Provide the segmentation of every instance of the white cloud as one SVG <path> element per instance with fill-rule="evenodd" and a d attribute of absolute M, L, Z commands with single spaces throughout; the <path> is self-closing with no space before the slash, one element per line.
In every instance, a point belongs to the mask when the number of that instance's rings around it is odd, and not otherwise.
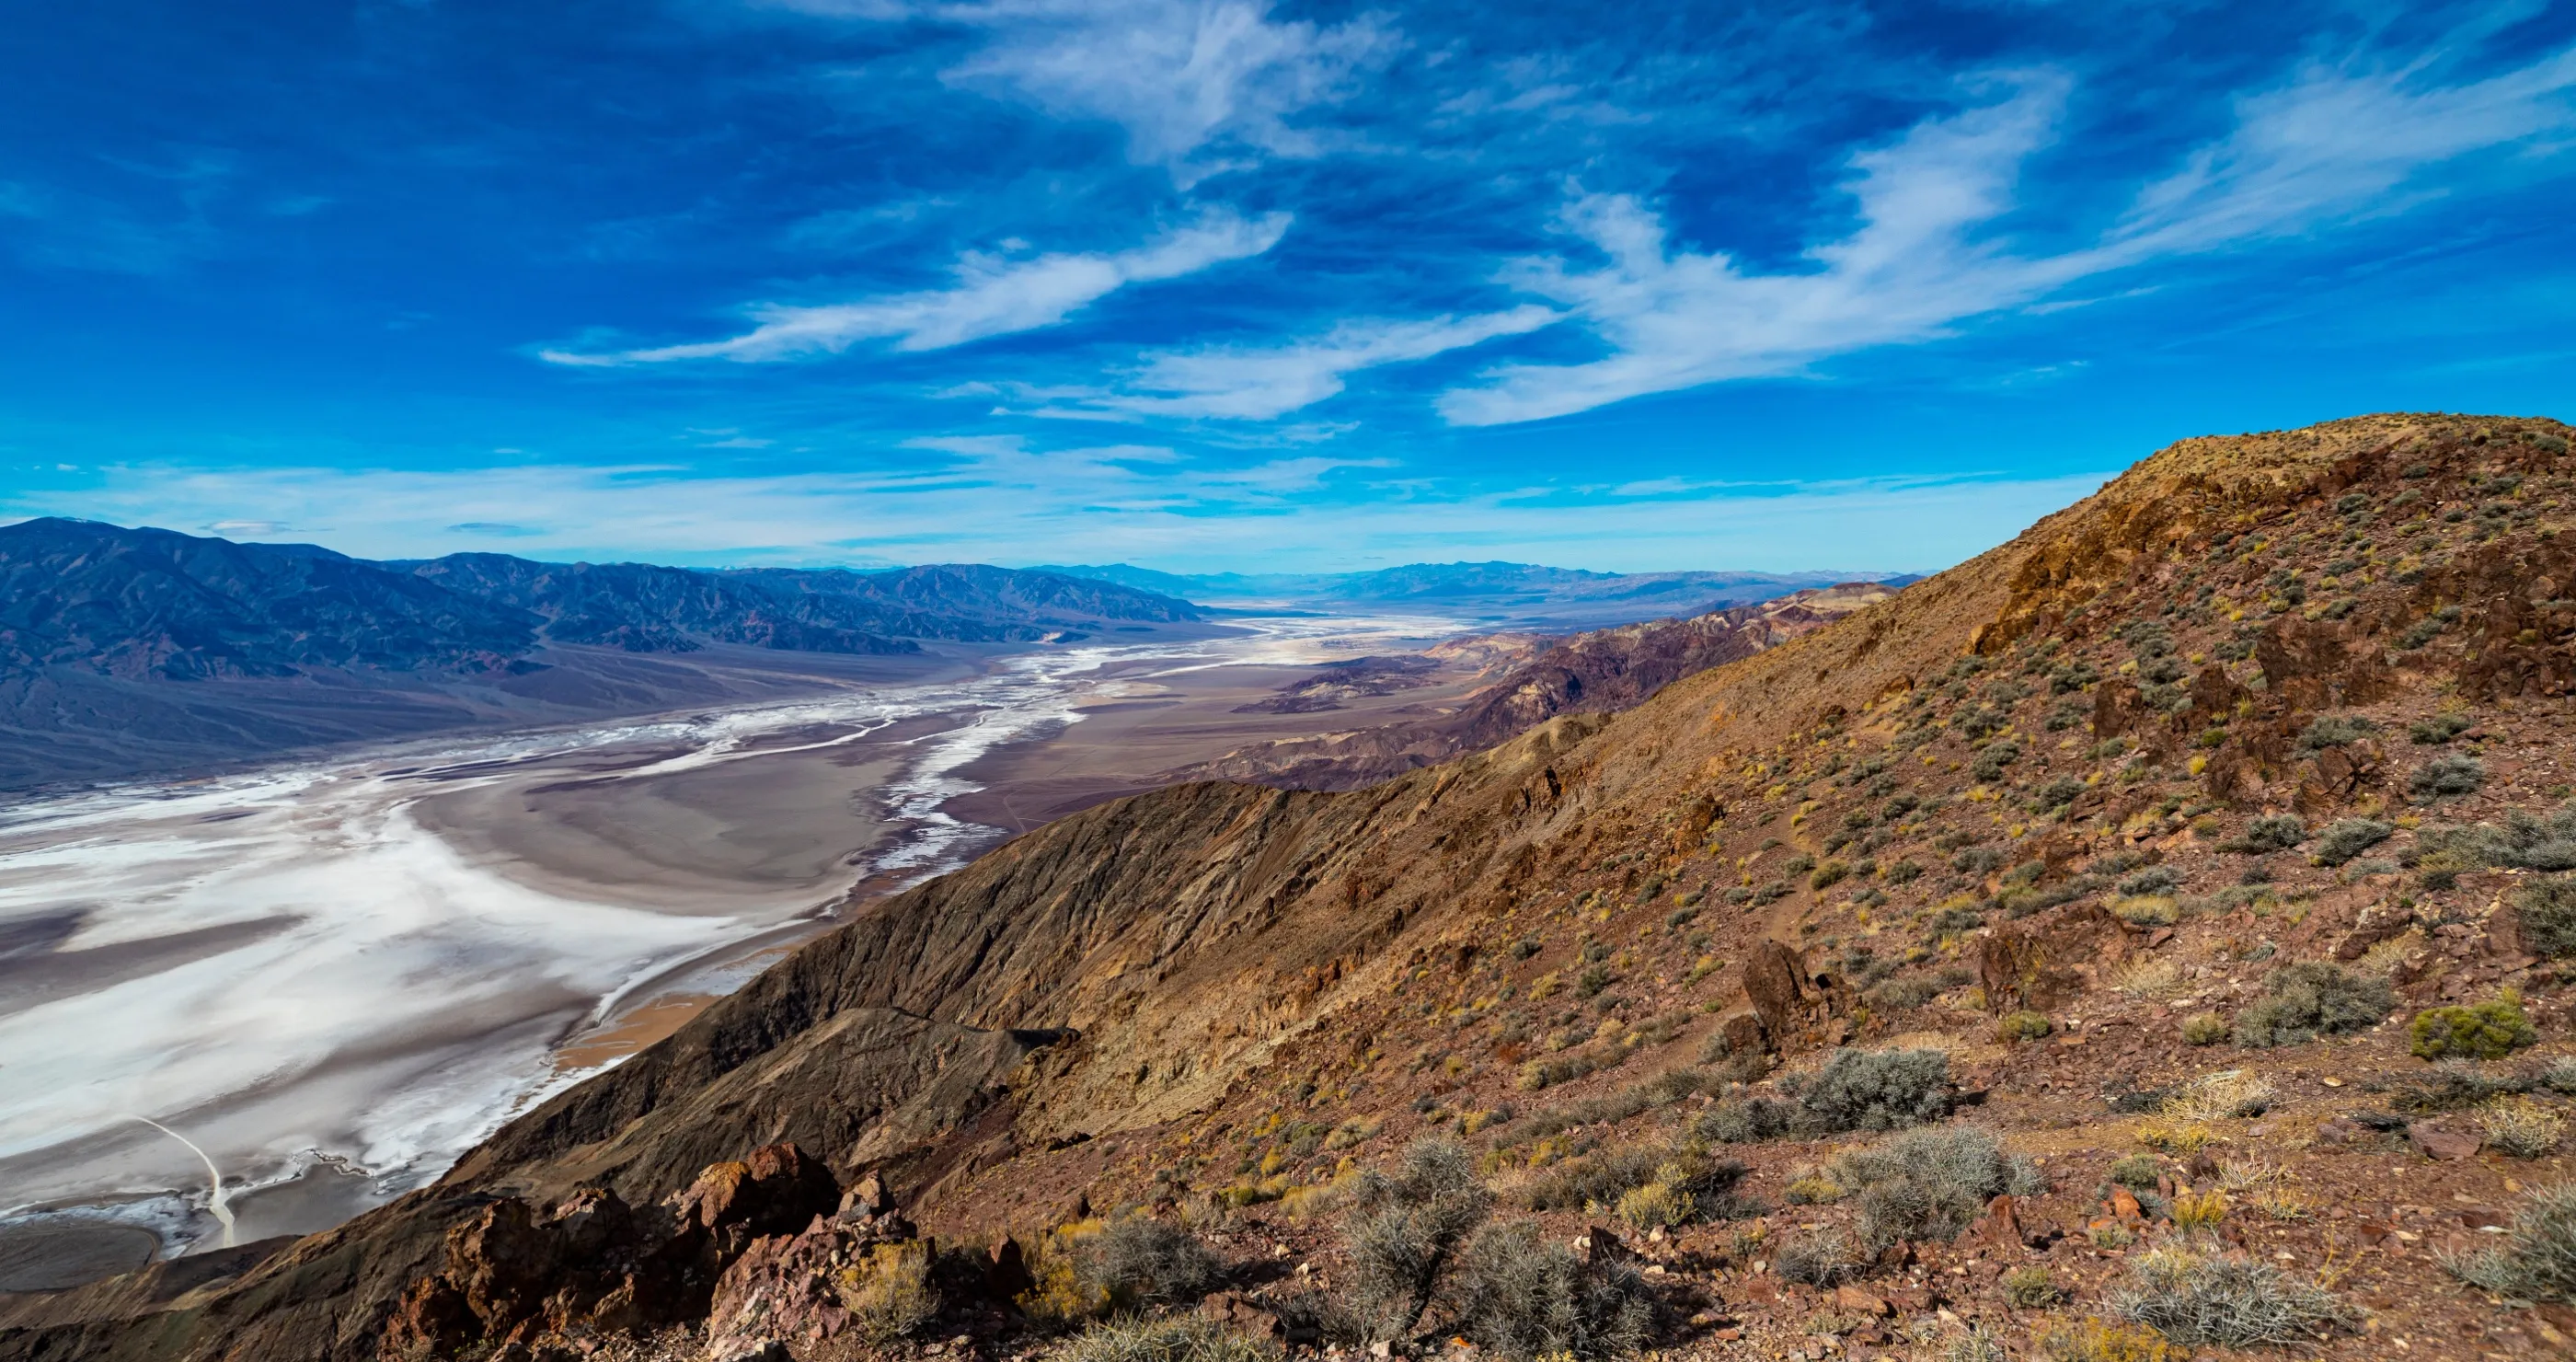
<path fill-rule="evenodd" d="M 1607 344 L 1610 354 L 1585 364 L 1503 366 L 1441 396 L 1440 411 L 1456 425 L 1491 425 L 1555 417 L 1642 395 L 1734 379 L 1795 372 L 1819 359 L 1875 346 L 1935 339 L 1969 318 L 2044 301 L 2073 282 L 2167 258 L 2311 231 L 2407 207 L 2435 191 L 2416 186 L 2422 171 L 2474 154 L 2514 148 L 2542 156 L 2560 149 L 2542 138 L 2576 129 L 2576 48 L 2482 80 L 2447 85 L 2426 79 L 2424 65 L 2399 71 L 2311 68 L 2286 87 L 2239 100 L 2235 129 L 2138 193 L 2116 224 L 2088 247 L 2055 254 L 2021 254 L 1992 229 L 2016 205 L 2015 182 L 2028 155 L 2051 140 L 2064 86 L 2054 78 L 2027 78 L 2003 101 L 1918 125 L 1893 145 L 1855 156 L 1846 189 L 1858 203 L 1859 228 L 1842 239 L 1811 248 L 1798 271 L 1756 275 L 1725 253 L 1674 250 L 1656 214 L 1627 195 L 1578 195 L 1564 212 L 1564 226 L 1607 259 L 1581 268 L 1560 257 L 1519 261 L 1503 280 L 1567 306 Z"/>
<path fill-rule="evenodd" d="M 1496 313 L 1411 320 L 1357 319 L 1341 322 L 1322 336 L 1271 347 L 1222 347 L 1151 353 L 1119 392 L 1049 394 L 1059 400 L 1080 403 L 1046 408 L 1046 414 L 1079 418 L 1119 414 L 1266 421 L 1340 394 L 1348 374 L 1368 368 L 1423 360 L 1500 337 L 1527 333 L 1559 320 L 1562 314 L 1542 306 L 1528 305 Z"/>
<path fill-rule="evenodd" d="M 1764 486 L 1648 483 L 1623 494 L 1537 487 L 1459 495 L 1436 484 L 1384 474 L 1381 461 L 1299 455 L 1233 468 L 1210 467 L 1155 445 L 1035 450 L 1013 437 L 934 437 L 911 447 L 940 455 L 884 471 L 760 477 L 696 477 L 679 468 L 542 466 L 439 470 L 109 468 L 86 489 L 22 494 L 0 501 L 13 514 L 78 514 L 132 524 L 201 524 L 211 515 L 276 524 L 278 533 L 367 557 L 412 557 L 488 547 L 506 529 L 510 551 L 532 557 L 737 564 L 874 561 L 1143 562 L 1174 568 L 1318 569 L 1347 566 L 1372 553 L 1396 561 L 1494 557 L 1621 570 L 1709 568 L 1896 570 L 1944 566 L 1992 546 L 2099 486 L 2099 475 L 2016 481 L 1888 479 Z"/>
<path fill-rule="evenodd" d="M 547 362 L 579 366 L 614 366 L 706 359 L 767 362 L 840 352 L 863 340 L 890 340 L 897 351 L 928 351 L 1060 323 L 1076 311 L 1130 284 L 1172 279 L 1266 252 L 1280 239 L 1291 219 L 1283 212 L 1249 220 L 1227 211 L 1213 211 L 1145 246 L 1118 253 L 1047 253 L 1021 260 L 970 252 L 960 259 L 952 287 L 818 306 L 764 305 L 750 309 L 756 328 L 728 339 L 612 352 L 542 351 Z"/>
<path fill-rule="evenodd" d="M 990 39 L 978 54 L 944 74 L 953 85 L 1007 92 L 1058 116 L 1111 120 L 1127 130 L 1131 158 L 1139 163 L 1167 165 L 1185 185 L 1225 164 L 1193 159 L 1210 147 L 1293 156 L 1314 154 L 1316 138 L 1290 121 L 1295 114 L 1349 95 L 1361 73 L 1381 64 L 1402 46 L 1401 38 L 1376 15 L 1365 14 L 1338 25 L 1272 21 L 1269 0 L 984 0 L 980 3 L 908 3 L 904 0 L 767 0 L 778 7 L 876 21 L 929 18 L 983 29 Z"/>

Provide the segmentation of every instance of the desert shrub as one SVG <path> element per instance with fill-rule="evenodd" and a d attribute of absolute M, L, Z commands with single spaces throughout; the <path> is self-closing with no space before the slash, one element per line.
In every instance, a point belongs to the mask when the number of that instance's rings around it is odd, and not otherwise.
<path fill-rule="evenodd" d="M 2289 1276 L 2269 1264 L 2241 1257 L 2201 1255 L 2175 1250 L 2157 1250 L 2136 1261 L 2125 1284 L 2109 1298 L 2114 1315 L 2149 1326 L 2171 1340 L 2189 1346 L 2247 1347 L 2261 1344 L 2282 1345 L 2325 1336 L 2350 1319 L 2350 1310 L 2321 1286 Z"/>
<path fill-rule="evenodd" d="M 2087 1319 L 2081 1322 L 2065 1322 L 2052 1325 L 2038 1336 L 2037 1342 L 2042 1354 L 2051 1362 L 2187 1362 L 2190 1353 L 2171 1344 L 2151 1329 Z"/>
<path fill-rule="evenodd" d="M 2563 1182 L 2537 1188 L 2527 1194 L 2501 1244 L 2470 1255 L 2443 1255 L 2444 1268 L 2484 1291 L 2513 1300 L 2537 1303 L 2576 1301 L 2576 1183 Z"/>
<path fill-rule="evenodd" d="M 2006 1301 L 2017 1309 L 2042 1309 L 2062 1303 L 2068 1298 L 2068 1293 L 2058 1285 L 2045 1267 L 2030 1265 L 2007 1272 L 2000 1281 Z"/>
<path fill-rule="evenodd" d="M 2169 1214 L 2173 1224 L 2184 1231 L 2213 1230 L 2224 1218 L 2228 1208 L 2226 1194 L 2222 1189 L 2212 1187 L 2204 1191 L 2187 1193 L 2178 1191 L 2171 1201 Z"/>
<path fill-rule="evenodd" d="M 2564 1123 L 2560 1117 L 2526 1098 L 2510 1098 L 2491 1103 L 2481 1115 L 2481 1125 L 2487 1145 L 2515 1158 L 2536 1159 L 2554 1152 L 2563 1134 Z"/>
<path fill-rule="evenodd" d="M 2122 920 L 2138 926 L 2172 926 L 2180 920 L 2181 908 L 2172 897 L 2161 895 L 2147 895 L 2138 897 L 2118 899 L 2112 904 L 2111 911 Z"/>
<path fill-rule="evenodd" d="M 1869 1051 L 1846 1048 L 1837 1051 L 1822 1069 L 1800 1086 L 1796 1095 L 1807 1125 L 1820 1132 L 1891 1130 L 1944 1118 L 1953 1106 L 1948 1056 L 1936 1049 Z"/>
<path fill-rule="evenodd" d="M 1606 1358 L 1631 1354 L 1645 1342 L 1653 1321 L 1652 1303 L 1643 1281 L 1633 1268 L 1614 1262 L 1583 1263 L 1562 1246 L 1542 1237 L 1534 1226 L 1525 1224 L 1486 1226 L 1468 1245 L 1459 1270 L 1460 1330 L 1488 1353 L 1522 1362 L 1545 1357 Z"/>
<path fill-rule="evenodd" d="M 2000 779 L 2008 767 L 2019 760 L 2021 753 L 2018 744 L 2008 741 L 1993 743 L 1986 748 L 1972 765 L 1972 773 L 1979 781 L 1992 782 Z"/>
<path fill-rule="evenodd" d="M 1586 967 L 1578 976 L 1574 990 L 1578 997 L 1588 999 L 1598 996 L 1613 980 L 1612 972 L 1605 964 L 1595 963 Z"/>
<path fill-rule="evenodd" d="M 1214 1256 L 1190 1232 L 1140 1214 L 1113 1219 L 1081 1221 L 1053 1230 L 1040 1244 L 1034 1271 L 1035 1283 L 1023 1303 L 1031 1314 L 1064 1322 L 1194 1301 L 1222 1282 L 1223 1269 Z"/>
<path fill-rule="evenodd" d="M 2499 1098 L 2527 1093 L 2532 1085 L 2532 1079 L 2481 1074 L 2470 1063 L 2456 1062 L 2439 1065 L 2430 1081 L 2400 1088 L 2389 1095 L 2389 1106 L 2396 1112 L 2424 1113 L 2460 1110 L 2485 1106 Z"/>
<path fill-rule="evenodd" d="M 1425 1137 L 1409 1145 L 1394 1173 L 1372 1170 L 1361 1175 L 1353 1194 L 1355 1209 L 1344 1226 L 1347 1273 L 1356 1316 L 1373 1339 L 1397 1339 L 1413 1333 L 1467 1241 L 1489 1214 L 1492 1197 L 1477 1178 L 1471 1155 L 1454 1142 Z"/>
<path fill-rule="evenodd" d="M 2292 849 L 2307 837 L 2307 830 L 2303 820 L 2294 814 L 2260 816 L 2252 820 L 2237 849 L 2260 852 Z"/>
<path fill-rule="evenodd" d="M 2053 1025 L 2045 1015 L 2025 1010 L 2008 1014 L 1997 1022 L 1997 1038 L 2007 1042 L 2031 1041 L 2043 1038 L 2053 1031 Z"/>
<path fill-rule="evenodd" d="M 1783 864 L 1781 868 L 1786 875 L 1803 875 L 1815 869 L 1816 861 L 1812 855 L 1804 852 L 1799 852 L 1789 857 Z"/>
<path fill-rule="evenodd" d="M 2232 1029 L 2227 1021 L 2217 1014 L 2204 1012 L 2188 1017 L 2182 1025 L 2182 1036 L 2187 1045 L 2204 1046 L 2220 1043 L 2230 1037 Z"/>
<path fill-rule="evenodd" d="M 1836 1230 L 1823 1231 L 1784 1238 L 1774 1253 L 1772 1268 L 1777 1275 L 1788 1281 L 1822 1287 L 1831 1287 L 1860 1277 L 1868 1265 L 1868 1260 L 1846 1235 Z"/>
<path fill-rule="evenodd" d="M 2409 790 L 2419 797 L 2434 798 L 2474 793 L 2482 787 L 2486 775 L 2484 765 L 2474 758 L 2461 753 L 2450 753 L 2436 757 L 2420 766 L 2410 775 Z"/>
<path fill-rule="evenodd" d="M 860 1335 L 870 1342 L 884 1345 L 913 1333 L 934 1319 L 942 1302 L 931 1282 L 932 1256 L 928 1243 L 920 1241 L 875 1244 L 863 1259 L 838 1272 L 831 1285 Z"/>
<path fill-rule="evenodd" d="M 2320 865 L 2339 866 L 2391 836 L 2395 829 L 2391 824 L 2367 818 L 2351 818 L 2335 821 L 2319 835 L 2312 854 Z"/>
<path fill-rule="evenodd" d="M 1054 1354 L 1059 1362 L 1272 1362 L 1283 1354 L 1275 1345 L 1261 1342 L 1218 1322 L 1190 1315 L 1136 1319 L 1092 1325 Z"/>
<path fill-rule="evenodd" d="M 2302 735 L 2299 745 L 2304 749 L 2313 751 L 2360 741 L 2375 730 L 2375 725 L 2365 717 L 2354 715 L 2323 715 L 2316 718 Z"/>
<path fill-rule="evenodd" d="M 2001 1338 L 1977 1324 L 1970 1323 L 1948 1339 L 1937 1356 L 1938 1362 L 2011 1362 L 2011 1356 Z"/>
<path fill-rule="evenodd" d="M 2146 868 L 2124 877 L 2116 885 L 2122 895 L 2149 895 L 2165 893 L 2180 886 L 2183 877 L 2171 867 L 2158 865 Z"/>
<path fill-rule="evenodd" d="M 2368 1028 L 2384 1018 L 2395 1006 L 2395 994 L 2386 980 L 2353 972 L 2325 962 L 2298 962 L 2270 972 L 2265 981 L 2265 995 L 2239 1012 L 2233 1026 L 2234 1039 L 2242 1047 L 2264 1049 L 2310 1041 L 2321 1035 L 2343 1034 Z"/>
<path fill-rule="evenodd" d="M 1821 1070 L 1794 1085 L 1791 1102 L 1757 1096 L 1729 1098 L 1704 1113 L 1693 1128 L 1701 1138 L 1726 1143 L 1742 1143 L 1790 1135 L 1816 1136 L 1858 1130 L 1888 1130 L 1943 1118 L 1953 1106 L 1947 1055 L 1937 1050 L 1863 1051 L 1839 1049 Z"/>
<path fill-rule="evenodd" d="M 2537 1084 L 2561 1095 L 2576 1095 L 2576 1057 L 2561 1057 L 2550 1062 L 2538 1075 Z"/>
<path fill-rule="evenodd" d="M 2109 1170 L 2111 1182 L 2133 1189 L 2145 1189 L 2155 1187 L 2161 1174 L 2158 1164 L 2150 1156 L 2131 1154 L 2114 1161 Z"/>
<path fill-rule="evenodd" d="M 2509 897 L 2518 917 L 2523 940 L 2538 954 L 2555 957 L 2576 953 L 2576 878 L 2554 877 L 2516 887 Z"/>
<path fill-rule="evenodd" d="M 1905 1131 L 1871 1146 L 1839 1154 L 1828 1169 L 1833 1181 L 1853 1192 L 1859 1209 L 1858 1230 L 1865 1244 L 1875 1247 L 1899 1240 L 1952 1239 L 1974 1221 L 1993 1196 L 2006 1192 L 2027 1193 L 2037 1190 L 2041 1180 L 2034 1165 L 2006 1153 L 1992 1135 L 1968 1126 Z"/>
<path fill-rule="evenodd" d="M 2525 810 L 2509 810 L 2502 828 L 2482 826 L 2475 831 L 2477 857 L 2492 865 L 2544 871 L 2576 870 L 2576 804 L 2562 805 L 2544 818 Z"/>
<path fill-rule="evenodd" d="M 1941 991 L 1937 984 L 1925 977 L 1889 979 L 1870 990 L 1867 997 L 1873 1007 L 1889 1011 L 1900 1011 L 1920 1007 L 1934 1000 Z"/>
<path fill-rule="evenodd" d="M 2476 1004 L 2437 1007 L 2418 1013 L 2410 1024 L 2410 1052 L 2422 1059 L 2454 1058 L 2497 1059 L 2536 1042 L 2538 1037 L 2515 993 L 2509 989 L 2496 998 Z"/>
<path fill-rule="evenodd" d="M 2446 744 L 2461 733 L 2474 726 L 2474 722 L 2465 715 L 2457 713 L 2445 713 L 2414 722 L 2409 729 L 2410 738 L 2416 745 L 2435 746 Z"/>

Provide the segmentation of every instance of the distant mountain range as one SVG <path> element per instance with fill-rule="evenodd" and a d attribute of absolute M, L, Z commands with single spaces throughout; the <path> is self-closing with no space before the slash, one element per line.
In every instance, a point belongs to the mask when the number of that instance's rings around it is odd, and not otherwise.
<path fill-rule="evenodd" d="M 0 527 L 0 675 L 61 664 L 122 676 L 180 679 L 289 676 L 314 669 L 479 670 L 505 665 L 543 645 L 592 645 L 633 652 L 686 653 L 716 644 L 817 653 L 882 654 L 918 651 L 918 641 L 1027 642 L 1131 622 L 1172 623 L 1201 618 L 1188 602 L 1109 582 L 979 565 L 941 565 L 877 572 L 773 570 L 705 571 L 637 564 L 548 564 L 495 554 L 462 554 L 428 561 L 369 562 L 310 545 L 256 544 L 54 517 Z"/>
<path fill-rule="evenodd" d="M 805 693 L 834 680 L 925 676 L 960 663 L 924 653 L 923 643 L 990 646 L 1065 641 L 1100 632 L 1195 627 L 1203 614 L 1185 601 L 1114 583 L 979 565 L 940 565 L 879 572 L 768 570 L 704 571 L 637 564 L 551 564 L 482 553 L 413 562 L 369 562 L 310 545 L 253 544 L 77 520 L 42 518 L 0 528 L 0 788 L 201 768 L 324 743 L 395 738 L 465 728 L 560 722 Z"/>
<path fill-rule="evenodd" d="M 1545 626 L 1622 624 L 1658 616 L 1691 616 L 1855 579 L 1852 573 L 1806 572 L 1779 574 L 1738 571 L 1696 571 L 1619 574 L 1496 561 L 1476 563 L 1416 564 L 1372 571 L 1331 574 L 1173 574 L 1122 564 L 1041 567 L 1031 570 L 1099 580 L 1198 601 L 1281 600 L 1324 605 L 1401 605 L 1482 619 Z M 1897 575 L 1882 580 L 1901 583 L 1915 578 Z"/>

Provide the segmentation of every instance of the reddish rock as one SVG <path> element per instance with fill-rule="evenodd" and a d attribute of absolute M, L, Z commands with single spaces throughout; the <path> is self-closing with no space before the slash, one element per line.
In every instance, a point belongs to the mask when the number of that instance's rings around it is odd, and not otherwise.
<path fill-rule="evenodd" d="M 838 1209 L 839 1188 L 827 1169 L 807 1157 L 794 1144 L 775 1144 L 754 1151 L 747 1160 L 710 1165 L 676 1200 L 675 1208 L 681 1220 L 711 1231 L 734 1227 L 753 1237 L 795 1233 L 818 1215 L 830 1215 Z"/>
<path fill-rule="evenodd" d="M 1807 1018 L 1806 995 L 1801 983 L 1805 975 L 1804 955 L 1779 942 L 1766 939 L 1755 947 L 1744 967 L 1744 987 L 1766 1035 L 1775 1038 L 1793 1034 Z"/>
<path fill-rule="evenodd" d="M 2008 1194 L 1999 1194 L 1991 1200 L 1982 1219 L 1973 1232 L 1988 1242 L 2001 1246 L 2020 1246 L 2022 1239 L 2022 1232 L 2017 1215 L 2015 1198 Z"/>
<path fill-rule="evenodd" d="M 2483 1146 L 2482 1138 L 2476 1133 L 2451 1129 L 2432 1122 L 2418 1122 L 2408 1126 L 2407 1137 L 2412 1146 L 2427 1158 L 2438 1160 L 2462 1160 L 2474 1157 Z"/>
<path fill-rule="evenodd" d="M 2127 1188 L 2115 1186 L 2111 1191 L 2110 1206 L 2115 1216 L 2124 1221 L 2136 1221 L 2143 1217 L 2142 1207 L 2136 1198 Z"/>
<path fill-rule="evenodd" d="M 1254 1340 L 1275 1344 L 1285 1344 L 1289 1332 L 1279 1316 L 1236 1292 L 1221 1291 L 1205 1296 L 1200 1305 L 1200 1315 L 1229 1331 Z"/>
<path fill-rule="evenodd" d="M 1885 1317 L 1893 1312 L 1887 1301 L 1858 1285 L 1846 1284 L 1835 1288 L 1833 1298 L 1836 1306 L 1841 1309 L 1856 1312 L 1869 1317 Z"/>

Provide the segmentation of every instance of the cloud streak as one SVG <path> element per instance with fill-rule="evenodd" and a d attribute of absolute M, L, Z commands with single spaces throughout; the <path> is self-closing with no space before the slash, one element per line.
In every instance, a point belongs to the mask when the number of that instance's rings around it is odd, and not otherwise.
<path fill-rule="evenodd" d="M 2283 88 L 2238 100 L 2235 129 L 2141 191 L 2115 225 L 2087 247 L 2049 255 L 2017 252 L 1997 227 L 2014 209 L 2023 163 L 2054 140 L 2068 85 L 2058 77 L 2024 77 L 2007 99 L 1917 125 L 1891 145 L 1853 156 L 1844 188 L 1857 205 L 1859 225 L 1849 236 L 1810 248 L 1798 270 L 1756 274 L 1727 253 L 1675 249 L 1659 216 L 1630 195 L 1578 194 L 1562 212 L 1562 228 L 1596 251 L 1602 263 L 1578 266 L 1562 256 L 1524 258 L 1503 270 L 1500 281 L 1568 307 L 1610 350 L 1587 363 L 1502 365 L 1441 395 L 1437 407 L 1453 425 L 1486 426 L 1547 419 L 1653 393 L 1799 371 L 1819 360 L 1878 346 L 1936 340 L 1976 317 L 2037 303 L 2076 282 L 2170 258 L 2305 233 L 2410 206 L 2404 194 L 2422 171 L 2475 154 L 2525 146 L 2576 128 L 2576 48 L 2482 80 L 2450 85 L 2425 82 L 2422 70 L 2354 71 L 2312 66 Z"/>
<path fill-rule="evenodd" d="M 1563 314 L 1543 306 L 1527 305 L 1494 313 L 1409 320 L 1357 319 L 1340 322 L 1324 335 L 1269 347 L 1220 347 L 1150 353 L 1121 390 L 1048 394 L 1063 405 L 1048 409 L 1049 414 L 1075 416 L 1106 414 L 1266 422 L 1341 394 L 1350 375 L 1371 368 L 1417 362 L 1503 337 L 1525 334 L 1557 322 Z"/>
<path fill-rule="evenodd" d="M 540 358 L 560 366 L 607 367 L 703 360 L 766 363 L 840 353 L 863 341 L 886 340 L 899 353 L 941 350 L 996 336 L 1050 327 L 1129 285 L 1174 279 L 1270 251 L 1288 229 L 1289 214 L 1275 213 L 1252 219 L 1219 210 L 1142 247 L 1118 253 L 1047 253 L 1021 260 L 973 251 L 959 258 L 955 282 L 947 288 L 881 296 L 847 303 L 812 306 L 765 304 L 748 310 L 756 325 L 748 332 L 722 340 L 603 352 L 546 349 Z"/>

